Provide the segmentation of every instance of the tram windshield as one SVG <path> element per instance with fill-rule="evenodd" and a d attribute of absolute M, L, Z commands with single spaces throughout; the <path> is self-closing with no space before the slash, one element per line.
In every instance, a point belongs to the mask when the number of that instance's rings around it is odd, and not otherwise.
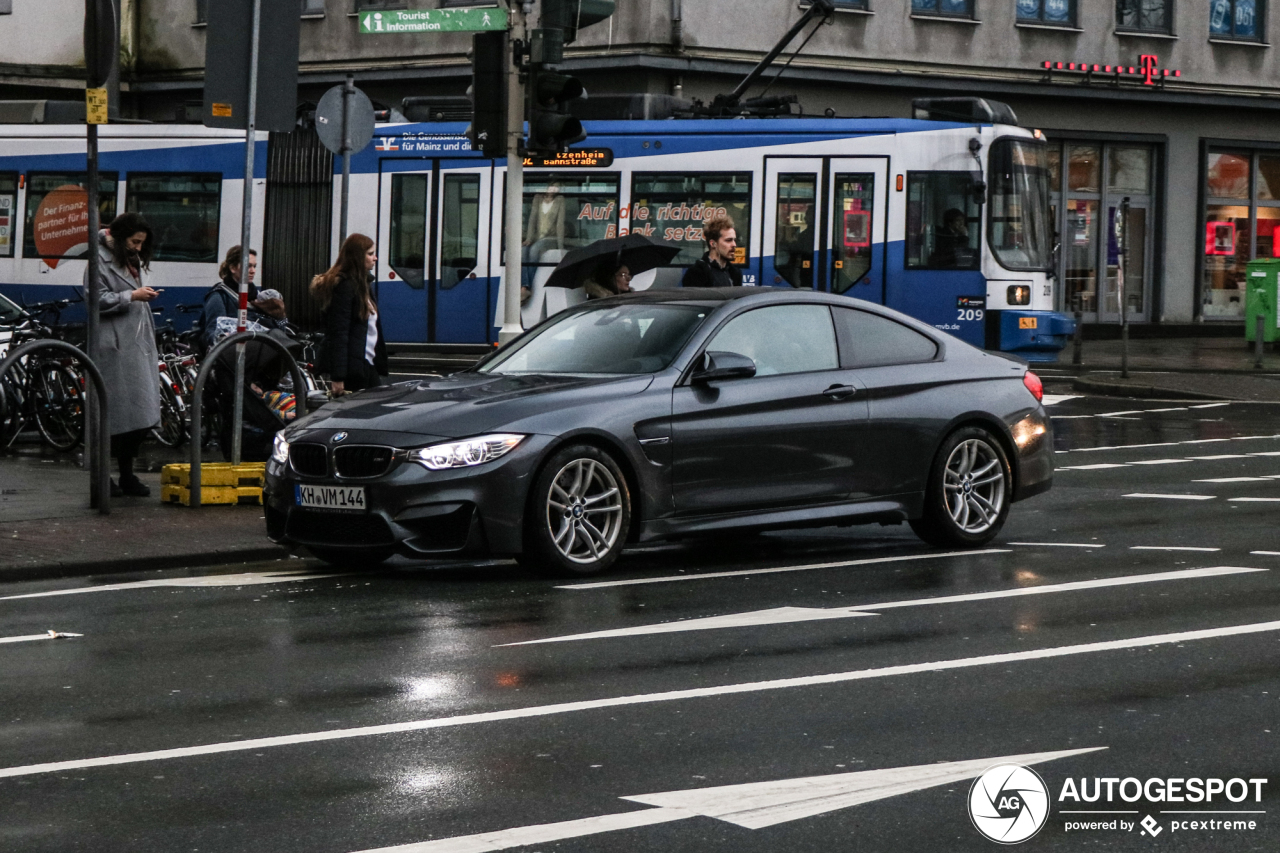
<path fill-rule="evenodd" d="M 992 144 L 989 167 L 989 241 L 991 250 L 1001 265 L 1012 270 L 1048 270 L 1051 260 L 1049 217 L 1050 205 L 1046 145 L 1031 140 L 1005 138 Z"/>

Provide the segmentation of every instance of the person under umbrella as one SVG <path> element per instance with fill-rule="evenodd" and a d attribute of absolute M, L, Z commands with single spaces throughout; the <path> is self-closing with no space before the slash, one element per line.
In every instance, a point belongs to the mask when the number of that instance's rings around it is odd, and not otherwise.
<path fill-rule="evenodd" d="M 630 284 L 632 275 L 627 265 L 612 262 L 599 265 L 592 277 L 585 282 L 584 286 L 588 299 L 604 298 L 632 292 Z"/>

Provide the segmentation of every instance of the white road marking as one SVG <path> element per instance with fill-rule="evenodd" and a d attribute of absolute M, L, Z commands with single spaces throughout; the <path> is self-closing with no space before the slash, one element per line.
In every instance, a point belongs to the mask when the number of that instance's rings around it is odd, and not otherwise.
<path fill-rule="evenodd" d="M 1246 454 L 1250 456 L 1271 457 L 1280 456 L 1280 451 L 1270 451 L 1268 452 L 1257 452 Z"/>
<path fill-rule="evenodd" d="M 43 634 L 25 635 L 0 638 L 0 644 L 26 642 L 44 640 L 82 637 L 83 634 L 67 632 L 59 632 L 51 630 Z"/>
<path fill-rule="evenodd" d="M 1056 405 L 1074 399 L 1079 399 L 1082 395 L 1063 395 L 1043 394 L 1042 404 L 1046 407 Z"/>
<path fill-rule="evenodd" d="M 1215 547 L 1170 546 L 1131 546 L 1130 550 L 1176 551 L 1199 552 L 1217 552 L 1222 549 Z"/>
<path fill-rule="evenodd" d="M 1153 465 L 1176 464 L 1189 462 L 1190 460 L 1186 458 L 1162 458 L 1164 459 L 1146 460 L 1137 460 L 1126 464 L 1130 465 Z"/>
<path fill-rule="evenodd" d="M 1249 477 L 1230 477 L 1202 479 L 1195 479 L 1191 482 L 1216 483 L 1260 482 L 1266 482 L 1270 478 L 1264 477 Z"/>
<path fill-rule="evenodd" d="M 351 573 L 316 574 L 293 571 L 277 571 L 273 572 L 255 572 L 160 579 L 49 591 L 0 597 L 0 601 L 113 591 L 165 587 L 215 587 L 240 586 L 305 581 L 344 576 Z"/>
<path fill-rule="evenodd" d="M 1116 412 L 1100 413 L 1094 416 L 1098 417 L 1115 417 L 1142 413 L 1142 410 L 1125 410 Z"/>
<path fill-rule="evenodd" d="M 1216 496 L 1201 495 L 1138 493 L 1124 494 L 1122 497 L 1129 498 L 1143 498 L 1162 499 L 1185 500 L 1209 500 L 1216 499 Z"/>
<path fill-rule="evenodd" d="M 1259 550 L 1257 551 L 1251 551 L 1250 554 L 1255 555 L 1280 556 L 1280 551 L 1273 551 Z"/>
<path fill-rule="evenodd" d="M 1188 440 L 1179 443 L 1184 444 L 1196 444 L 1217 443 L 1230 441 L 1230 438 L 1214 438 L 1210 439 Z"/>
<path fill-rule="evenodd" d="M 1229 459 L 1247 458 L 1247 454 L 1217 454 L 1219 455 L 1197 456 L 1189 457 L 1190 459 L 1206 461 Z"/>
<path fill-rule="evenodd" d="M 885 610 L 928 605 L 967 603 L 1025 596 L 1077 591 L 1169 581 L 1196 579 L 1266 571 L 1262 569 L 1243 567 L 1220 566 L 1133 575 L 945 596 L 828 608 L 781 607 L 765 610 L 650 624 L 503 644 L 501 647 L 676 633 L 704 630 L 786 624 L 808 621 L 871 616 Z"/>
<path fill-rule="evenodd" d="M 210 744 L 196 746 L 4 768 L 0 768 L 0 778 L 10 778 L 100 767 L 256 750 L 303 744 L 455 727 L 592 710 L 854 682 L 864 680 L 929 673 L 1165 645 L 1280 631 L 1280 620 L 1072 645 L 974 657 L 762 681 L 536 706 L 431 719 Z"/>
<path fill-rule="evenodd" d="M 1126 463 L 1099 463 L 1090 465 L 1074 466 L 1065 466 L 1056 468 L 1056 470 L 1097 470 L 1128 467 Z"/>
<path fill-rule="evenodd" d="M 1008 545 L 1023 546 L 1064 547 L 1085 548 L 1100 548 L 1107 547 L 1103 544 L 1079 543 L 1041 542 L 1009 542 Z"/>
<path fill-rule="evenodd" d="M 1108 748 L 1088 748 L 912 766 L 628 796 L 621 799 L 656 807 L 648 810 L 509 829 L 361 851 L 365 853 L 485 853 L 704 816 L 754 830 L 938 786 L 961 783 L 978 776 L 991 767 L 1003 764 L 1033 765 Z"/>
<path fill-rule="evenodd" d="M 814 570 L 905 561 L 926 560 L 1000 553 L 1009 553 L 1009 549 L 984 549 L 979 550 L 910 555 L 804 565 L 710 573 L 705 573 L 614 581 L 597 582 L 558 586 L 557 589 L 580 590 L 671 582 L 747 576 L 763 574 Z"/>
<path fill-rule="evenodd" d="M 1233 498 L 1228 498 L 1228 502 L 1280 502 L 1280 497 L 1235 497 Z"/>
<path fill-rule="evenodd" d="M 1186 411 L 1187 407 L 1169 407 L 1165 408 L 1151 409 L 1146 412 L 1153 413 L 1160 413 L 1176 411 Z"/>
<path fill-rule="evenodd" d="M 1212 403 L 1188 406 L 1189 409 L 1204 409 L 1228 406 L 1230 402 L 1219 402 L 1217 403 Z"/>

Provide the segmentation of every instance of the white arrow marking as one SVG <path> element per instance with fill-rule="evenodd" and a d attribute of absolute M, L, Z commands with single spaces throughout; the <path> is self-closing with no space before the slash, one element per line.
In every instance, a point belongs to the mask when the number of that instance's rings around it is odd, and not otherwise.
<path fill-rule="evenodd" d="M 255 572 L 160 579 L 59 590 L 0 597 L 0 601 L 111 591 L 165 587 L 214 587 L 239 586 L 304 581 L 343 576 L 350 573 L 334 574 L 310 574 L 293 571 L 278 571 L 274 572 Z"/>
<path fill-rule="evenodd" d="M 621 799 L 656 806 L 653 810 L 596 817 L 367 850 L 360 853 L 483 853 L 701 816 L 709 817 L 750 829 L 758 829 L 892 797 L 975 778 L 993 766 L 1004 764 L 1037 764 L 1106 749 L 1096 747 L 828 775 L 622 797 Z"/>
<path fill-rule="evenodd" d="M 67 632 L 59 632 L 51 630 L 42 634 L 28 635 L 0 638 L 0 644 L 9 643 L 27 642 L 41 640 L 58 639 L 82 637 L 83 634 Z"/>
<path fill-rule="evenodd" d="M 1004 598 L 1076 591 L 1127 585 L 1201 578 L 1266 571 L 1266 569 L 1223 566 L 1144 574 L 976 593 L 825 609 L 821 608 L 782 607 L 766 610 L 637 626 L 505 644 L 498 647 L 647 635 L 738 627 L 770 625 L 876 615 L 876 611 L 905 607 L 980 601 Z M 1194 550 L 1169 548 L 1159 550 Z"/>

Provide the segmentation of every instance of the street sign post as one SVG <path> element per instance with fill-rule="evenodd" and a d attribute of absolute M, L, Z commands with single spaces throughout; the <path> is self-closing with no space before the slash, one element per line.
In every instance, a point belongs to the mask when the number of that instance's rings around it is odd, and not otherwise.
<path fill-rule="evenodd" d="M 355 151 L 363 150 L 372 139 L 375 126 L 374 107 L 366 94 L 353 86 L 353 77 L 349 75 L 344 85 L 333 87 L 324 94 L 317 106 L 315 116 L 316 131 L 323 145 L 332 152 L 342 157 L 342 171 L 339 242 L 347 236 L 349 201 L 350 155 Z"/>
<path fill-rule="evenodd" d="M 371 11 L 362 12 L 359 17 L 359 30 L 361 34 L 397 34 L 467 32 L 503 30 L 508 29 L 508 12 L 501 8 L 464 8 L 457 9 L 401 10 Z"/>

